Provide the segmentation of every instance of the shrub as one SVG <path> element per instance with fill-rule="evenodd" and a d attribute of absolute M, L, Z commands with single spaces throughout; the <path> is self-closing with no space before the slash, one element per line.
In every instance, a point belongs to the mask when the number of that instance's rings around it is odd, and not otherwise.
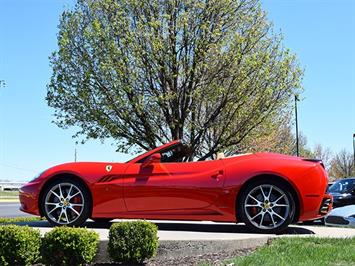
<path fill-rule="evenodd" d="M 145 259 L 153 257 L 156 253 L 158 245 L 157 228 L 155 224 L 145 221 L 134 221 L 132 222 L 122 222 L 114 224 L 110 227 L 109 235 L 108 252 L 112 260 L 116 262 L 131 263 L 142 263 Z"/>
<path fill-rule="evenodd" d="M 40 258 L 41 236 L 39 230 L 34 229 L 27 226 L 22 227 L 14 225 L 4 225 L 0 227 L 0 265 L 31 265 L 37 262 Z"/>
<path fill-rule="evenodd" d="M 99 240 L 98 234 L 94 231 L 90 231 L 84 228 L 57 227 L 45 234 L 45 235 L 42 241 L 42 254 L 43 262 L 47 265 L 83 265 L 92 262 L 97 252 Z"/>

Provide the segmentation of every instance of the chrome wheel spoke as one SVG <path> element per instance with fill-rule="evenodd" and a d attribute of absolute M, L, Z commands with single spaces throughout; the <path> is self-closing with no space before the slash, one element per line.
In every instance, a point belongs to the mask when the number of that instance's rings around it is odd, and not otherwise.
<path fill-rule="evenodd" d="M 248 197 L 249 197 L 259 204 L 261 204 L 261 201 L 257 200 L 256 198 L 249 194 Z"/>
<path fill-rule="evenodd" d="M 54 195 L 60 200 L 61 200 L 61 197 L 56 193 L 52 190 L 49 191 Z"/>
<path fill-rule="evenodd" d="M 271 186 L 270 185 L 270 190 L 268 196 L 268 198 L 269 200 L 272 192 L 273 187 Z"/>
<path fill-rule="evenodd" d="M 73 203 L 69 205 L 75 207 L 76 206 L 80 206 L 80 207 L 85 205 L 83 204 L 77 204 Z"/>
<path fill-rule="evenodd" d="M 244 202 L 244 210 L 246 217 L 253 226 L 260 229 L 274 229 L 283 225 L 286 221 L 290 211 L 290 206 L 289 199 L 283 190 L 278 187 L 274 185 L 268 184 L 262 184 L 252 189 L 247 195 Z M 270 201 L 275 198 L 277 200 Z M 261 201 L 257 199 L 263 199 Z"/>
<path fill-rule="evenodd" d="M 68 196 L 68 200 L 69 200 L 78 195 L 82 193 L 79 191 L 73 195 L 69 197 Z"/>
<path fill-rule="evenodd" d="M 67 195 L 67 198 L 69 198 L 73 187 L 73 185 L 71 185 Z"/>
<path fill-rule="evenodd" d="M 44 203 L 44 209 L 48 218 L 58 224 L 69 224 L 73 222 L 79 218 L 82 214 L 84 209 L 85 202 L 84 201 L 84 197 L 82 191 L 78 187 L 71 183 L 60 183 L 53 186 L 48 192 L 45 198 Z M 73 204 L 69 201 L 75 197 L 75 202 L 73 199 Z"/>
<path fill-rule="evenodd" d="M 59 188 L 60 196 L 61 199 L 64 198 L 61 187 L 61 184 L 59 184 Z"/>
<path fill-rule="evenodd" d="M 283 193 L 277 200 L 273 201 L 273 204 L 275 204 L 285 196 Z"/>
<path fill-rule="evenodd" d="M 245 207 L 258 207 L 261 205 L 259 204 L 246 204 Z"/>
<path fill-rule="evenodd" d="M 262 194 L 264 198 L 265 201 L 267 198 L 261 185 L 260 187 L 259 187 Z"/>
<path fill-rule="evenodd" d="M 284 204 L 275 204 L 274 207 L 287 207 L 290 205 Z"/>
<path fill-rule="evenodd" d="M 66 219 L 66 222 L 69 223 L 68 217 L 66 209 L 63 209 L 64 214 Z"/>
<path fill-rule="evenodd" d="M 63 214 L 63 209 L 62 207 L 60 214 L 58 218 L 59 223 L 60 222 Z"/>
<path fill-rule="evenodd" d="M 269 217 L 270 215 L 274 228 L 276 224 L 273 217 L 272 213 L 269 213 Z"/>
<path fill-rule="evenodd" d="M 259 226 L 263 226 L 262 225 L 264 218 L 265 214 L 263 211 L 262 215 L 259 225 Z"/>
<path fill-rule="evenodd" d="M 255 215 L 255 216 L 250 219 L 253 220 L 258 217 L 258 216 L 262 214 L 262 212 L 259 212 L 259 213 Z"/>
<path fill-rule="evenodd" d="M 75 214 L 79 216 L 80 215 L 79 212 L 74 209 L 75 208 L 69 207 L 69 209 L 75 213 Z"/>
<path fill-rule="evenodd" d="M 49 212 L 47 213 L 50 214 L 55 210 L 61 207 L 57 206 L 55 207 Z"/>
<path fill-rule="evenodd" d="M 272 214 L 278 217 L 284 221 L 285 221 L 285 218 L 281 216 L 277 213 L 272 210 Z"/>

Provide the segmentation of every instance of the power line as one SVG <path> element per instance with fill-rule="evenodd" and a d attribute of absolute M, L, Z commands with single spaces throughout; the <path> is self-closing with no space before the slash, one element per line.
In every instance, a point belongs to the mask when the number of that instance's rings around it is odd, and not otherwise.
<path fill-rule="evenodd" d="M 2 163 L 0 161 L 0 165 L 5 167 L 14 169 L 22 171 L 26 171 L 26 172 L 30 171 L 31 172 L 35 172 L 33 173 L 38 172 L 32 169 L 28 169 L 24 168 L 11 165 Z"/>

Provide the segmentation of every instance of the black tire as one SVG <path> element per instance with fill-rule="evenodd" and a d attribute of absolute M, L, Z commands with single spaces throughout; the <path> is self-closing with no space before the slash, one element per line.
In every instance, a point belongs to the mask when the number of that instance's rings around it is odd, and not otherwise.
<path fill-rule="evenodd" d="M 272 180 L 258 180 L 252 183 L 251 183 L 240 192 L 239 200 L 237 203 L 237 212 L 240 218 L 251 231 L 259 233 L 277 234 L 285 230 L 293 220 L 296 209 L 295 202 L 292 195 L 287 186 L 280 182 Z M 269 197 L 264 197 L 263 193 L 267 195 Z"/>
<path fill-rule="evenodd" d="M 81 226 L 91 215 L 91 210 L 92 206 L 90 193 L 86 187 L 79 181 L 69 178 L 60 178 L 50 183 L 45 187 L 40 200 L 40 207 L 44 215 L 50 224 L 54 226 Z M 62 199 L 59 197 L 62 190 Z M 79 191 L 80 193 L 75 196 Z M 65 212 L 64 218 L 62 217 Z M 69 199 L 72 195 L 73 197 Z"/>

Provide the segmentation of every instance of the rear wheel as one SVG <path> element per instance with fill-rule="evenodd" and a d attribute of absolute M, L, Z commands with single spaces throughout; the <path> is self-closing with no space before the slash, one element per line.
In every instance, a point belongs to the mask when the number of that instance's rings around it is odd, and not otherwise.
<path fill-rule="evenodd" d="M 247 186 L 241 193 L 238 204 L 238 210 L 242 220 L 252 231 L 264 233 L 278 233 L 286 229 L 287 227 L 292 221 L 295 214 L 295 203 L 289 190 L 285 185 L 280 182 L 274 181 L 257 181 Z"/>
<path fill-rule="evenodd" d="M 50 223 L 55 226 L 61 225 L 74 226 L 79 226 L 85 222 L 90 215 L 91 205 L 90 195 L 86 188 L 82 183 L 75 180 L 64 178 L 66 179 L 60 179 L 55 181 L 45 188 L 41 201 L 41 207 L 45 216 Z"/>

